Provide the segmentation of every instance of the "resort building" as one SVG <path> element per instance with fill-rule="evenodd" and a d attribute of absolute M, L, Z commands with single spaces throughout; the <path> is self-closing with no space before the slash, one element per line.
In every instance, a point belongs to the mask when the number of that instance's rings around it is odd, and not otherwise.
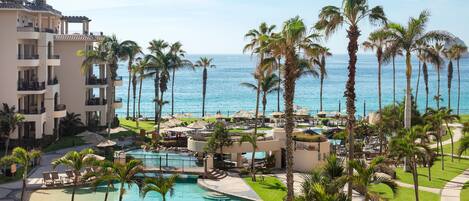
<path fill-rule="evenodd" d="M 60 119 L 66 116 L 66 112 L 74 112 L 80 114 L 84 123 L 89 123 L 91 119 L 97 119 L 100 125 L 105 124 L 106 120 L 105 116 L 107 103 L 106 98 L 107 84 L 101 80 L 106 78 L 105 72 L 106 64 L 99 64 L 97 80 L 93 78 L 94 69 L 87 73 L 81 75 L 80 68 L 83 58 L 77 57 L 76 52 L 81 49 L 92 48 L 94 43 L 102 38 L 102 34 L 94 35 L 89 32 L 89 19 L 85 17 L 71 17 L 63 16 L 61 12 L 54 9 L 43 0 L 33 1 L 0 2 L 0 54 L 0 67 L 2 71 L 0 75 L 0 103 L 6 103 L 11 106 L 15 106 L 19 113 L 24 115 L 25 119 L 10 137 L 13 145 L 20 145 L 28 147 L 33 147 L 48 143 L 60 137 L 59 130 Z M 68 33 L 68 24 L 77 22 L 83 23 L 83 29 L 81 33 Z"/>

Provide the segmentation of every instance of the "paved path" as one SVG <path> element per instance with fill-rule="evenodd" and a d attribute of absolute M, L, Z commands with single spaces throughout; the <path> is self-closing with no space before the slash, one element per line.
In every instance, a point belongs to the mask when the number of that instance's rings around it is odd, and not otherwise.
<path fill-rule="evenodd" d="M 428 187 L 420 186 L 419 187 L 418 186 L 419 190 L 420 191 L 424 191 L 432 193 L 439 194 L 441 193 L 441 189 Z M 405 183 L 395 180 L 395 181 L 398 185 L 399 186 L 401 187 L 414 189 L 414 185 L 412 184 Z"/>
<path fill-rule="evenodd" d="M 228 176 L 220 180 L 203 179 L 199 179 L 198 182 L 199 185 L 210 190 L 237 197 L 240 197 L 245 199 L 257 201 L 263 200 L 253 191 L 249 185 L 245 183 L 245 181 L 236 174 L 228 173 Z"/>
<path fill-rule="evenodd" d="M 452 179 L 451 181 L 447 182 L 441 193 L 441 200 L 448 201 L 460 201 L 460 197 L 461 191 L 465 183 L 469 181 L 469 169 L 466 169 L 463 173 Z"/>
<path fill-rule="evenodd" d="M 453 138 L 454 142 L 456 142 L 460 140 L 463 136 L 462 131 L 463 125 L 459 123 L 451 123 L 453 124 L 449 124 L 449 126 L 455 128 L 453 134 Z M 449 139 L 442 142 L 443 146 L 449 144 L 451 144 L 451 139 Z M 430 145 L 430 148 L 436 148 L 437 146 L 437 144 L 435 143 Z"/>

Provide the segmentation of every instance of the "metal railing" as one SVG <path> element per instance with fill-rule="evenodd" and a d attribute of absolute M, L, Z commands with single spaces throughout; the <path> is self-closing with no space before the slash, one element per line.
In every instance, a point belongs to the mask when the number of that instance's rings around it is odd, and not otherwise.
<path fill-rule="evenodd" d="M 64 104 L 58 104 L 54 106 L 54 110 L 57 111 L 62 111 L 66 110 L 66 105 Z"/>
<path fill-rule="evenodd" d="M 50 85 L 54 85 L 58 84 L 58 80 L 56 77 L 50 80 L 49 79 L 47 84 Z"/>
<path fill-rule="evenodd" d="M 39 55 L 38 54 L 35 54 L 31 55 L 18 55 L 18 59 L 21 60 L 35 60 L 39 59 Z"/>
<path fill-rule="evenodd" d="M 20 80 L 19 82 L 18 80 L 18 91 L 38 91 L 45 90 L 45 82 L 27 81 Z"/>
<path fill-rule="evenodd" d="M 25 109 L 21 109 L 20 108 L 19 113 L 24 114 L 41 114 L 45 113 L 46 110 L 45 107 L 40 107 L 42 108 Z"/>
<path fill-rule="evenodd" d="M 107 100 L 102 98 L 92 98 L 88 100 L 85 103 L 85 105 L 105 105 L 107 104 Z"/>
<path fill-rule="evenodd" d="M 88 34 L 95 36 L 103 36 L 104 35 L 103 32 L 91 32 Z"/>
<path fill-rule="evenodd" d="M 91 77 L 86 80 L 86 85 L 106 85 L 107 83 L 107 78 L 97 79 L 99 78 L 91 78 Z"/>
<path fill-rule="evenodd" d="M 172 155 L 165 155 L 155 156 L 143 154 L 133 154 L 129 156 L 131 156 L 134 158 L 142 161 L 146 169 L 150 169 L 169 170 L 179 170 L 183 172 L 186 170 L 190 169 L 203 168 L 203 161 L 195 158 L 180 159 L 176 158 L 171 158 Z"/>
<path fill-rule="evenodd" d="M 38 27 L 26 26 L 24 27 L 17 27 L 17 32 L 38 32 L 40 31 Z"/>
<path fill-rule="evenodd" d="M 60 59 L 60 56 L 58 55 L 48 55 L 48 59 Z"/>

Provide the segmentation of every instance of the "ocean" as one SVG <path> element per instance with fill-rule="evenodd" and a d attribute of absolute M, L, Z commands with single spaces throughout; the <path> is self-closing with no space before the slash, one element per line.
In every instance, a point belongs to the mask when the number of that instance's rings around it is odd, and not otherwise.
<path fill-rule="evenodd" d="M 194 62 L 201 56 L 211 57 L 216 67 L 208 69 L 208 75 L 206 101 L 206 113 L 213 114 L 219 111 L 226 116 L 240 110 L 255 110 L 255 91 L 239 85 L 243 82 L 255 83 L 252 74 L 256 64 L 256 58 L 249 55 L 187 55 L 187 59 Z M 202 69 L 184 69 L 176 72 L 174 92 L 174 107 L 175 113 L 190 113 L 195 117 L 201 116 L 202 100 Z M 372 55 L 358 55 L 356 86 L 357 100 L 356 98 L 357 116 L 363 115 L 365 102 L 366 102 L 366 112 L 376 111 L 378 107 L 377 70 L 376 56 Z M 324 82 L 323 103 L 323 111 L 338 111 L 341 103 L 341 112 L 345 112 L 345 104 L 344 91 L 348 73 L 347 69 L 348 55 L 335 55 L 327 58 L 327 77 Z M 313 115 L 319 110 L 319 79 L 306 76 L 297 81 L 294 104 L 299 106 L 308 108 Z M 154 117 L 154 90 L 153 79 L 147 79 L 143 81 L 142 92 L 141 112 L 144 117 Z M 461 113 L 469 113 L 469 59 L 461 59 Z M 393 97 L 392 74 L 392 63 L 382 66 L 382 102 L 384 106 L 392 103 Z M 401 57 L 396 59 L 396 99 L 402 102 L 405 92 L 405 59 Z M 118 70 L 118 74 L 123 77 L 124 84 L 116 89 L 116 97 L 123 98 L 123 107 L 115 111 L 121 117 L 125 116 L 126 110 L 128 74 L 126 63 L 121 63 Z M 436 101 L 432 98 L 436 95 L 437 83 L 437 74 L 434 66 L 429 65 L 429 107 L 436 107 Z M 439 106 L 447 106 L 447 64 L 446 62 L 441 74 L 440 94 L 444 97 Z M 457 103 L 457 72 L 455 61 L 452 86 L 451 107 L 455 110 Z M 425 88 L 422 75 L 421 74 L 418 96 L 418 109 L 423 110 L 425 106 Z M 277 110 L 277 92 L 268 95 L 267 108 L 267 114 Z M 412 63 L 413 67 L 412 82 L 413 93 L 415 93 L 418 71 L 418 61 L 414 58 Z M 167 91 L 164 96 L 165 100 L 171 101 L 171 83 L 169 82 Z M 164 116 L 171 113 L 171 103 L 164 105 L 163 110 Z M 132 114 L 132 98 L 131 96 L 130 114 Z M 283 97 L 281 97 L 281 109 L 283 109 Z"/>

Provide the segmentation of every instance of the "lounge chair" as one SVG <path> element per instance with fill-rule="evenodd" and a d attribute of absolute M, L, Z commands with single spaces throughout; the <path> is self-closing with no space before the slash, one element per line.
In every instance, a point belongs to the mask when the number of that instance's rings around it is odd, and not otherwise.
<path fill-rule="evenodd" d="M 43 172 L 43 184 L 47 186 L 52 185 L 54 185 L 54 181 L 52 180 L 50 172 Z"/>
<path fill-rule="evenodd" d="M 60 177 L 59 176 L 57 171 L 53 171 L 49 174 L 51 174 L 51 177 L 54 184 L 61 184 L 63 183 Z"/>
<path fill-rule="evenodd" d="M 66 176 L 64 180 L 64 183 L 72 183 L 74 181 L 74 177 L 75 177 L 72 171 L 73 170 L 67 170 L 65 171 L 66 175 Z"/>

